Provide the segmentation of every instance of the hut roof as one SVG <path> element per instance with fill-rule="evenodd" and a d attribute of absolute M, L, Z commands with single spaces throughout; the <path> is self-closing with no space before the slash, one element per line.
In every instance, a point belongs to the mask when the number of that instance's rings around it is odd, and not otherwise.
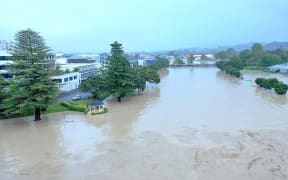
<path fill-rule="evenodd" d="M 104 105 L 104 103 L 102 101 L 98 100 L 91 102 L 92 103 L 89 105 L 94 106 Z"/>

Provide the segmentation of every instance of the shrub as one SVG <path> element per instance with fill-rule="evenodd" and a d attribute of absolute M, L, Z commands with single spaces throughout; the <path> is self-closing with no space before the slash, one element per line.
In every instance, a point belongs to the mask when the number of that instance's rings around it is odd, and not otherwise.
<path fill-rule="evenodd" d="M 278 81 L 276 78 L 265 79 L 263 78 L 257 78 L 255 81 L 255 82 L 257 85 L 266 89 L 274 89 L 274 90 L 276 93 L 281 95 L 286 94 L 286 93 L 288 89 L 288 85 Z"/>
<path fill-rule="evenodd" d="M 260 86 L 263 82 L 265 79 L 263 78 L 256 78 L 255 83 Z"/>
<path fill-rule="evenodd" d="M 269 85 L 270 87 L 274 87 L 279 83 L 278 79 L 274 78 L 270 78 L 272 79 L 268 79 Z"/>
<path fill-rule="evenodd" d="M 271 89 L 272 88 L 269 82 L 269 80 L 265 79 L 262 83 L 261 85 L 260 83 L 260 86 L 266 89 Z"/>
<path fill-rule="evenodd" d="M 231 73 L 231 75 L 236 76 L 234 77 L 240 78 L 241 74 L 239 70 L 233 69 Z"/>
<path fill-rule="evenodd" d="M 241 77 L 241 72 L 239 71 L 243 68 L 239 66 L 238 66 L 236 62 L 236 65 L 234 61 L 220 61 L 215 63 L 218 68 L 226 73 L 236 77 L 239 78 Z"/>
<path fill-rule="evenodd" d="M 288 89 L 288 85 L 280 82 L 278 82 L 276 86 L 274 88 L 275 92 L 280 95 L 282 95 L 286 94 L 286 93 Z"/>

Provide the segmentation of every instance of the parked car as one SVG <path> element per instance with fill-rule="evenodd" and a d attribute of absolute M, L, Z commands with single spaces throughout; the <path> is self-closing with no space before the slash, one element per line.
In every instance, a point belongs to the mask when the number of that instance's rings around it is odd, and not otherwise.
<path fill-rule="evenodd" d="M 75 95 L 72 99 L 73 101 L 78 100 L 82 99 L 81 98 L 81 96 L 79 95 Z"/>

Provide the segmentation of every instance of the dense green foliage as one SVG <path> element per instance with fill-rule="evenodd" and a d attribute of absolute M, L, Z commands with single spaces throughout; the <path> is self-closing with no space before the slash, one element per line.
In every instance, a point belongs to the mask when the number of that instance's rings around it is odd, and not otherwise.
<path fill-rule="evenodd" d="M 224 60 L 228 59 L 237 53 L 236 52 L 233 48 L 229 48 L 225 51 L 220 51 L 214 54 L 215 58 L 217 59 Z"/>
<path fill-rule="evenodd" d="M 112 55 L 108 57 L 105 66 L 105 70 L 103 73 L 105 80 L 106 85 L 105 83 L 106 88 L 110 91 L 113 96 L 117 98 L 118 102 L 122 102 L 121 101 L 122 98 L 133 93 L 135 85 L 133 79 L 133 70 L 127 59 L 124 55 L 124 52 L 122 48 L 122 44 L 118 43 L 119 42 L 114 42 L 111 46 L 111 53 Z"/>
<path fill-rule="evenodd" d="M 103 100 L 108 97 L 110 96 L 110 92 L 108 90 L 104 90 L 99 92 L 98 92 L 96 97 L 98 98 L 96 99 Z"/>
<path fill-rule="evenodd" d="M 230 60 L 234 57 L 237 56 L 245 67 L 249 67 L 251 68 L 253 67 L 258 69 L 262 67 L 267 67 L 272 66 L 277 64 L 286 63 L 288 62 L 288 51 L 286 51 L 282 49 L 277 49 L 273 51 L 265 51 L 260 43 L 254 43 L 250 50 L 248 49 L 242 51 L 237 54 L 236 52 L 232 53 L 232 50 L 222 51 L 216 53 L 215 56 L 217 59 L 224 60 Z"/>
<path fill-rule="evenodd" d="M 266 79 L 262 78 L 257 78 L 255 81 L 255 82 L 257 85 L 266 89 L 274 89 L 276 93 L 281 95 L 286 94 L 286 93 L 288 89 L 288 85 L 283 83 L 279 81 L 275 78 Z"/>
<path fill-rule="evenodd" d="M 14 64 L 11 67 L 11 73 L 16 77 L 12 79 L 11 78 L 8 89 L 8 93 L 4 100 L 5 115 L 17 115 L 24 114 L 34 108 L 35 120 L 41 120 L 40 114 L 42 109 L 46 109 L 49 103 L 53 100 L 57 90 L 54 84 L 49 77 L 49 69 L 50 71 L 49 63 L 45 59 L 49 54 L 49 49 L 46 45 L 43 38 L 36 32 L 30 29 L 20 31 L 15 35 L 14 44 L 11 50 L 13 57 Z"/>
<path fill-rule="evenodd" d="M 232 49 L 231 48 L 224 51 L 217 52 L 215 55 L 216 58 L 221 60 L 223 60 L 216 63 L 216 66 L 223 71 L 224 71 L 229 74 L 239 77 L 241 76 L 240 70 L 247 67 L 247 68 L 252 69 L 264 69 L 267 67 L 279 64 L 288 62 L 288 51 L 285 51 L 281 49 L 278 49 L 274 51 L 265 51 L 260 43 L 255 43 L 251 48 L 251 50 L 244 50 L 238 53 L 238 54 Z"/>
<path fill-rule="evenodd" d="M 80 89 L 86 91 L 90 91 L 96 99 L 102 100 L 109 96 L 110 94 L 110 93 L 106 85 L 106 82 L 103 75 L 100 73 L 98 73 L 98 75 L 92 78 L 87 80 L 84 82 L 80 84 Z"/>
<path fill-rule="evenodd" d="M 175 65 L 180 65 L 184 64 L 183 60 L 179 58 L 176 58 L 174 62 Z"/>
<path fill-rule="evenodd" d="M 276 85 L 275 85 L 274 89 L 276 93 L 282 95 L 286 94 L 286 93 L 288 89 L 288 85 L 287 84 L 279 83 Z"/>
<path fill-rule="evenodd" d="M 235 55 L 231 57 L 229 61 L 218 61 L 216 64 L 217 67 L 221 70 L 238 78 L 242 77 L 241 76 L 241 74 L 240 70 L 242 70 L 244 66 L 244 65 L 240 58 L 236 55 Z"/>
<path fill-rule="evenodd" d="M 155 83 L 159 83 L 160 79 L 159 74 L 156 72 L 164 67 L 168 67 L 169 63 L 167 59 L 158 57 L 155 64 L 151 65 L 147 67 L 137 66 L 132 68 L 127 59 L 122 49 L 122 45 L 117 42 L 112 44 L 111 55 L 108 59 L 105 65 L 96 77 L 89 79 L 81 84 L 80 87 L 83 90 L 90 91 L 95 97 L 99 99 L 103 99 L 112 94 L 120 102 L 122 98 L 133 93 L 136 89 L 139 92 L 144 90 L 146 86 L 146 82 Z"/>
<path fill-rule="evenodd" d="M 261 61 L 261 65 L 265 67 L 268 67 L 274 65 L 283 63 L 283 62 L 280 56 L 273 54 L 268 53 L 270 54 L 265 54 L 262 59 Z"/>
<path fill-rule="evenodd" d="M 146 86 L 146 82 L 155 83 L 157 83 L 156 84 L 160 82 L 160 78 L 158 72 L 154 70 L 149 67 L 142 67 L 140 66 L 133 69 L 134 71 L 134 75 L 135 89 L 136 89 L 139 91 L 137 92 L 142 91 L 144 90 Z"/>
<path fill-rule="evenodd" d="M 165 58 L 160 57 L 156 57 L 156 62 L 148 67 L 150 67 L 150 68 L 156 71 L 161 70 L 163 68 L 165 68 L 169 66 L 169 61 Z"/>

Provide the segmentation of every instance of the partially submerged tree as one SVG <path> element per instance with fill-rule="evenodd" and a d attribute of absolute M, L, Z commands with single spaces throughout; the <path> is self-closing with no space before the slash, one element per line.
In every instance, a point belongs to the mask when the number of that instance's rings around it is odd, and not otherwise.
<path fill-rule="evenodd" d="M 122 44 L 121 44 L 116 41 L 112 44 L 111 45 L 111 53 L 112 55 L 108 57 L 105 66 L 104 75 L 103 73 L 108 88 L 112 94 L 113 96 L 117 98 L 118 102 L 122 102 L 121 101 L 122 98 L 133 93 L 135 85 L 133 79 L 133 71 L 131 66 L 125 56 L 122 48 Z"/>
<path fill-rule="evenodd" d="M 149 64 L 149 68 L 150 68 L 156 71 L 161 70 L 163 68 L 165 68 L 169 66 L 169 62 L 168 59 L 161 57 L 156 57 L 156 62 L 154 64 L 150 65 Z"/>
<path fill-rule="evenodd" d="M 184 63 L 182 59 L 177 57 L 174 62 L 174 64 L 179 65 L 185 64 Z"/>
<path fill-rule="evenodd" d="M 193 62 L 195 59 L 194 60 L 194 55 L 192 54 L 190 54 L 188 58 L 187 64 L 188 63 L 189 64 L 193 64 Z"/>
<path fill-rule="evenodd" d="M 261 62 L 260 66 L 261 65 L 265 67 L 271 66 L 283 63 L 283 62 L 280 56 L 273 54 L 265 54 L 262 59 Z"/>
<path fill-rule="evenodd" d="M 161 82 L 160 81 L 160 77 L 158 73 L 154 70 L 149 67 L 143 67 L 139 66 L 141 67 L 136 67 L 134 70 L 134 75 L 135 89 L 137 89 L 139 93 L 139 91 L 144 91 L 146 86 L 146 82 L 158 84 L 157 83 Z"/>
<path fill-rule="evenodd" d="M 50 101 L 54 98 L 57 90 L 55 85 L 49 77 L 49 63 L 45 59 L 51 50 L 46 46 L 43 37 L 39 35 L 39 33 L 34 31 L 30 29 L 26 29 L 18 32 L 15 36 L 14 43 L 11 50 L 13 57 L 14 64 L 11 67 L 11 73 L 16 77 L 11 80 L 9 88 L 9 96 L 4 100 L 5 108 L 5 113 L 9 115 L 13 115 L 22 114 L 29 110 L 34 109 L 35 121 L 41 120 L 41 109 L 46 109 Z"/>
<path fill-rule="evenodd" d="M 80 85 L 80 89 L 85 91 L 89 91 L 94 95 L 92 96 L 96 97 L 96 98 L 101 100 L 107 97 L 110 93 L 109 94 L 109 89 L 107 88 L 107 84 L 104 78 L 103 73 L 99 73 L 99 71 L 96 76 L 85 81 Z"/>

